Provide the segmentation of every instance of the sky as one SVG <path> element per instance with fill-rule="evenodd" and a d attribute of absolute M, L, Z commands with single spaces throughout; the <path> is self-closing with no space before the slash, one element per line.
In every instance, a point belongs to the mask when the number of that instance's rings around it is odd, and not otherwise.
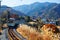
<path fill-rule="evenodd" d="M 1 2 L 2 5 L 6 5 L 10 7 L 13 7 L 26 4 L 31 4 L 35 2 L 41 2 L 39 3 L 46 2 L 56 3 L 60 3 L 60 0 L 2 0 L 2 4 Z"/>

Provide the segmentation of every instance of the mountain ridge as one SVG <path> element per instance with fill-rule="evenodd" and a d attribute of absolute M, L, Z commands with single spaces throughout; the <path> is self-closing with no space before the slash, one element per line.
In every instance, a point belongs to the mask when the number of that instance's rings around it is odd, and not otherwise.
<path fill-rule="evenodd" d="M 47 2 L 43 3 L 36 2 L 34 3 L 29 5 L 25 5 L 14 7 L 13 9 L 20 11 L 24 13 L 29 16 L 37 16 L 35 17 L 39 16 L 43 18 L 47 18 L 47 17 L 51 19 L 53 18 L 56 19 L 60 18 L 60 14 L 59 10 L 60 8 L 60 4 L 55 3 L 51 3 Z M 54 13 L 55 13 L 55 14 L 54 15 Z M 51 16 L 50 17 L 50 15 L 51 15 Z M 59 17 L 58 18 L 58 16 L 59 16 Z"/>
<path fill-rule="evenodd" d="M 25 16 L 25 14 L 21 12 L 11 8 L 12 7 L 10 7 L 3 5 L 2 7 L 1 5 L 0 14 L 0 15 L 3 14 L 4 11 L 9 11 L 11 15 L 12 14 L 17 14 L 21 16 Z"/>

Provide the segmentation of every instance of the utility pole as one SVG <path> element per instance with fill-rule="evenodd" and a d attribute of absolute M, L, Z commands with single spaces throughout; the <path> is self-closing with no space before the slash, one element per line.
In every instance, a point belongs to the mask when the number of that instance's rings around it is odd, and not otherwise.
<path fill-rule="evenodd" d="M 1 0 L 0 2 L 0 9 L 1 7 Z"/>
<path fill-rule="evenodd" d="M 0 9 L 1 7 L 1 0 L 0 2 Z"/>
<path fill-rule="evenodd" d="M 10 10 L 11 10 L 8 6 L 7 10 L 7 14 L 6 19 L 7 17 L 7 24 L 9 22 L 10 14 Z"/>
<path fill-rule="evenodd" d="M 1 7 L 1 1 L 3 0 L 0 0 L 0 9 Z"/>
<path fill-rule="evenodd" d="M 0 0 L 0 12 L 1 10 L 1 1 L 3 0 Z M 1 22 L 1 14 L 0 16 L 0 24 Z"/>
<path fill-rule="evenodd" d="M 1 14 L 0 16 L 0 34 L 1 36 L 2 28 L 1 18 Z M 1 10 L 1 1 L 3 0 L 0 0 L 0 12 Z"/>

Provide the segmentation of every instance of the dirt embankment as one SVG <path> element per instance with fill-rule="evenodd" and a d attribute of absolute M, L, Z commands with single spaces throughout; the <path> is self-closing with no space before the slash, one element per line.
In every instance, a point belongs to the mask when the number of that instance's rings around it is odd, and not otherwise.
<path fill-rule="evenodd" d="M 55 25 L 50 25 L 49 23 L 48 25 L 43 25 L 43 27 L 41 28 L 41 32 L 39 32 L 36 29 L 26 25 L 25 24 L 20 25 L 19 28 L 16 29 L 18 33 L 20 33 L 22 36 L 25 37 L 27 40 L 60 40 L 60 37 L 59 37 L 60 36 L 60 33 L 54 33 L 56 29 L 56 26 Z M 44 27 L 45 26 L 45 27 Z"/>

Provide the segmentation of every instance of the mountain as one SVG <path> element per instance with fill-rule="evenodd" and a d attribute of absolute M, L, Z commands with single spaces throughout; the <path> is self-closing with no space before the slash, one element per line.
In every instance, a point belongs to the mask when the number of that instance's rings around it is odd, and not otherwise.
<path fill-rule="evenodd" d="M 43 3 L 36 2 L 34 3 L 29 5 L 25 5 L 13 7 L 13 9 L 18 10 L 16 11 L 20 11 L 24 13 L 29 16 L 37 16 L 35 17 L 39 16 L 43 18 L 48 18 L 52 19 L 52 18 L 56 19 L 60 18 L 60 11 L 59 13 L 60 9 L 60 4 L 55 3 L 51 3 L 47 2 Z"/>
<path fill-rule="evenodd" d="M 19 11 L 17 11 L 14 9 L 13 9 L 10 7 L 3 5 L 5 6 L 1 6 L 0 12 L 0 16 L 4 11 L 9 11 L 11 15 L 12 14 L 17 14 L 21 16 L 25 16 L 25 14 Z"/>

